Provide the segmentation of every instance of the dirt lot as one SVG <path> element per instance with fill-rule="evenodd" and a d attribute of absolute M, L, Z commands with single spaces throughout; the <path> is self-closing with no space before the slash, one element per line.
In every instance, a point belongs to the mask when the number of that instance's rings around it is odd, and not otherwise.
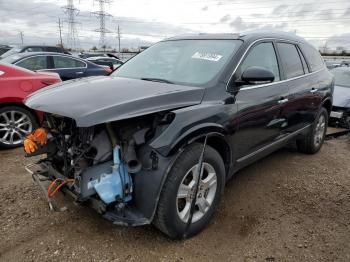
<path fill-rule="evenodd" d="M 74 205 L 63 200 L 58 202 L 68 204 L 68 210 L 60 213 L 50 213 L 39 190 L 33 183 L 30 176 L 25 173 L 23 166 L 29 160 L 23 158 L 21 149 L 0 151 L 0 261 L 65 261 L 69 260 L 102 261 L 214 261 L 350 261 L 350 163 L 349 158 L 350 142 L 345 139 L 327 141 L 319 154 L 310 156 L 297 153 L 291 148 L 282 150 L 241 171 L 227 186 L 222 205 L 215 219 L 203 233 L 189 240 L 183 241 L 170 241 L 151 226 L 135 228 L 118 227 L 102 219 L 92 210 Z"/>

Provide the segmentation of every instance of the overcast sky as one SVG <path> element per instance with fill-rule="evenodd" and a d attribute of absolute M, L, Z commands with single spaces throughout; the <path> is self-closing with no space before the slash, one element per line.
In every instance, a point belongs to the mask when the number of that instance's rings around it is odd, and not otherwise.
<path fill-rule="evenodd" d="M 294 32 L 310 41 L 317 47 L 326 45 L 333 48 L 340 46 L 350 49 L 350 0 L 344 0 L 259 0 L 140 0 L 115 0 L 105 6 L 106 11 L 112 16 L 106 17 L 106 28 L 111 31 L 107 35 L 107 44 L 112 47 L 117 47 L 116 29 L 119 24 L 121 31 L 121 47 L 137 47 L 150 44 L 167 37 L 180 34 L 204 32 L 213 33 L 235 33 L 259 28 L 280 30 Z M 0 43 L 17 44 L 21 42 L 19 32 L 23 31 L 25 44 L 55 44 L 59 43 L 58 18 L 63 21 L 63 42 L 67 45 L 67 34 L 68 30 L 67 17 L 63 7 L 67 4 L 67 0 L 0 0 Z M 84 48 L 90 48 L 99 44 L 99 33 L 94 30 L 99 28 L 99 19 L 90 12 L 98 11 L 99 7 L 98 1 L 88 0 L 74 0 L 74 6 L 80 10 L 76 17 L 79 45 Z"/>

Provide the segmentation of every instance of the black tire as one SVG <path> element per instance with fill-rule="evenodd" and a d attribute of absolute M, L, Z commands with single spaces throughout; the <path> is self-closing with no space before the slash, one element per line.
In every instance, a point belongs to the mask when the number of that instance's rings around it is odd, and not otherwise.
<path fill-rule="evenodd" d="M 29 122 L 30 121 L 32 128 L 30 129 L 35 130 L 38 126 L 38 124 L 36 119 L 34 115 L 28 110 L 19 106 L 7 106 L 0 108 L 0 124 L 5 124 L 5 119 L 3 116 L 4 113 L 8 113 L 12 111 L 15 111 L 28 117 Z M 3 148 L 14 148 L 18 147 L 22 145 L 22 143 L 12 144 L 6 143 L 1 140 L 0 140 L 0 147 Z M 1 139 L 5 136 L 6 131 L 2 131 L 0 130 L 0 138 Z M 2 128 L 0 125 L 0 129 L 1 129 Z M 25 136 L 24 133 L 23 136 Z"/>
<path fill-rule="evenodd" d="M 303 138 L 296 141 L 297 147 L 299 151 L 308 154 L 314 154 L 318 152 L 321 148 L 323 144 L 325 137 L 328 124 L 328 112 L 323 106 L 319 111 L 313 124 L 310 131 Z M 321 117 L 324 117 L 325 122 L 325 126 L 324 131 L 318 145 L 315 141 L 315 137 L 317 134 L 317 125 Z"/>
<path fill-rule="evenodd" d="M 153 223 L 158 229 L 170 237 L 176 239 L 183 238 L 186 234 L 186 237 L 190 237 L 202 231 L 209 223 L 218 207 L 225 184 L 225 169 L 223 161 L 218 152 L 210 146 L 206 146 L 203 163 L 208 163 L 216 172 L 217 185 L 214 198 L 213 196 L 212 203 L 201 219 L 192 223 L 186 233 L 187 224 L 179 217 L 177 206 L 177 195 L 179 187 L 188 171 L 198 163 L 200 155 L 204 145 L 197 143 L 187 146 L 175 162 L 168 176 L 162 189 L 155 217 Z"/>

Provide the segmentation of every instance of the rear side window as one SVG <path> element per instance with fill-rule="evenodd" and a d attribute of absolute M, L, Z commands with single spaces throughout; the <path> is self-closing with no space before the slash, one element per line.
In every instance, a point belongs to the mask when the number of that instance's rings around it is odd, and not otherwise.
<path fill-rule="evenodd" d="M 56 68 L 78 68 L 85 67 L 86 65 L 85 63 L 69 57 L 55 56 L 53 56 L 54 66 Z"/>
<path fill-rule="evenodd" d="M 280 79 L 279 69 L 277 60 L 274 48 L 272 42 L 267 42 L 269 43 L 262 43 L 255 46 L 249 53 L 241 65 L 239 71 L 239 75 L 243 74 L 243 73 L 247 68 L 255 66 L 264 68 L 272 72 L 275 76 L 274 82 L 275 81 L 279 81 Z"/>
<path fill-rule="evenodd" d="M 43 48 L 39 47 L 29 47 L 27 48 L 26 48 L 24 52 L 40 52 L 44 51 Z"/>
<path fill-rule="evenodd" d="M 32 57 L 28 58 L 16 63 L 16 65 L 30 70 L 38 70 L 47 69 L 47 57 L 45 56 L 34 56 L 36 57 Z"/>
<path fill-rule="evenodd" d="M 284 43 L 277 43 L 278 52 L 279 52 L 281 58 L 281 62 L 284 70 L 285 76 L 287 79 L 303 75 L 304 73 L 303 65 L 296 47 L 294 44 Z"/>
<path fill-rule="evenodd" d="M 61 53 L 61 50 L 59 48 L 53 47 L 47 47 L 45 48 L 47 52 L 57 52 Z"/>
<path fill-rule="evenodd" d="M 313 47 L 306 44 L 302 44 L 301 47 L 304 55 L 310 67 L 311 72 L 314 72 L 324 68 L 324 62 L 319 52 L 314 48 Z"/>

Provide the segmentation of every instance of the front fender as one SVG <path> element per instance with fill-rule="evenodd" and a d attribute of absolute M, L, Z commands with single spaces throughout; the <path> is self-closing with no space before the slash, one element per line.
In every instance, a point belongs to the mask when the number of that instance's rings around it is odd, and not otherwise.
<path fill-rule="evenodd" d="M 171 124 L 158 136 L 150 143 L 150 146 L 159 153 L 164 156 L 169 156 L 179 148 L 184 142 L 202 134 L 213 133 L 219 133 L 224 135 L 228 134 L 229 112 L 225 111 L 233 108 L 231 108 L 221 103 L 202 103 L 202 104 L 173 111 L 175 117 Z"/>

